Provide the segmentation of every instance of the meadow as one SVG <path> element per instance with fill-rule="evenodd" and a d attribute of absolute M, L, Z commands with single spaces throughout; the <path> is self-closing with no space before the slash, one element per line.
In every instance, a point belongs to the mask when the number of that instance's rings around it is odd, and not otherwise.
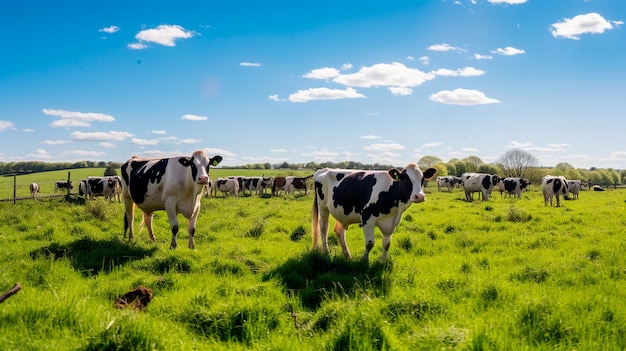
<path fill-rule="evenodd" d="M 311 194 L 203 198 L 196 235 L 196 250 L 169 249 L 170 231 L 165 212 L 155 212 L 154 225 L 157 243 L 151 242 L 144 227 L 130 243 L 123 235 L 123 204 L 100 199 L 85 202 L 78 198 L 48 198 L 0 203 L 0 294 L 19 282 L 23 289 L 0 304 L 0 350 L 420 350 L 626 350 L 626 190 L 620 189 L 601 192 L 583 191 L 577 200 L 562 201 L 562 207 L 545 207 L 538 187 L 534 185 L 518 199 L 502 197 L 496 191 L 489 202 L 465 202 L 462 190 L 438 192 L 434 181 L 426 188 L 427 202 L 410 206 L 392 238 L 388 262 L 380 263 L 381 239 L 379 230 L 369 263 L 343 257 L 335 236 L 331 234 L 331 253 L 327 256 L 311 250 Z M 115 300 L 140 284 L 151 289 L 154 296 L 146 309 L 115 308 Z M 364 249 L 362 229 L 355 225 L 348 230 L 347 237 L 353 256 L 360 257 Z M 18 176 L 18 190 L 35 179 L 67 180 L 67 172 Z M 213 178 L 226 175 L 276 175 L 278 171 L 216 170 L 210 171 Z M 0 178 L 0 194 L 12 192 L 13 178 Z M 89 174 L 72 174 L 72 180 L 101 173 Z M 188 235 L 182 230 L 178 241 L 184 243 Z M 311 174 L 300 170 L 295 175 Z"/>

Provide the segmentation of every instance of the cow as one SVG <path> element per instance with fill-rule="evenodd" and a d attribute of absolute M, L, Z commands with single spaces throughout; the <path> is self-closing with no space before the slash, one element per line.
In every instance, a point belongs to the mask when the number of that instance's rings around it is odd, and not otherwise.
<path fill-rule="evenodd" d="M 274 178 L 258 177 L 243 177 L 243 190 L 244 194 L 246 190 L 250 191 L 251 195 L 254 191 L 258 194 L 262 194 L 267 187 L 271 189 L 271 185 Z"/>
<path fill-rule="evenodd" d="M 430 168 L 423 172 L 419 168 L 415 163 L 409 163 L 403 170 L 391 169 L 387 171 L 345 170 L 325 168 L 317 171 L 313 176 L 315 195 L 312 208 L 312 233 L 314 250 L 318 248 L 320 235 L 322 243 L 321 248 L 322 252 L 328 253 L 329 249 L 327 240 L 329 219 L 330 214 L 336 221 L 334 230 L 338 237 L 342 247 L 343 254 L 352 258 L 344 236 L 349 225 L 359 223 L 363 228 L 365 243 L 365 252 L 362 259 L 367 262 L 375 241 L 374 230 L 376 226 L 380 229 L 383 235 L 382 255 L 380 260 L 385 261 L 391 240 L 391 236 L 399 223 L 404 212 L 413 203 L 420 203 L 425 201 L 425 195 L 422 188 L 424 180 L 430 179 L 436 174 L 436 169 Z"/>
<path fill-rule="evenodd" d="M 84 179 L 79 181 L 79 195 L 85 197 L 83 198 L 87 199 L 89 195 L 87 180 L 87 179 Z"/>
<path fill-rule="evenodd" d="M 305 195 L 308 194 L 308 180 L 314 176 L 312 175 L 305 177 L 300 177 L 290 176 L 286 177 L 286 184 L 284 185 L 284 189 L 286 193 L 293 194 L 295 190 L 303 190 Z"/>
<path fill-rule="evenodd" d="M 211 187 L 212 191 L 216 196 L 218 191 L 222 192 L 224 198 L 228 194 L 232 194 L 236 198 L 238 198 L 239 188 L 239 184 L 236 178 L 218 178 L 213 181 Z"/>
<path fill-rule="evenodd" d="M 281 177 L 283 176 L 279 177 L 275 177 L 272 186 L 272 193 L 273 195 L 277 195 L 280 190 L 285 190 L 286 181 L 286 177 Z"/>
<path fill-rule="evenodd" d="M 547 206 L 548 202 L 553 206 L 553 197 L 556 197 L 556 206 L 560 208 L 560 195 L 567 197 L 569 194 L 566 177 L 562 176 L 555 176 L 547 175 L 542 178 L 542 191 L 544 198 L 544 206 Z"/>
<path fill-rule="evenodd" d="M 38 194 L 40 190 L 38 183 L 31 183 L 29 187 L 30 191 L 31 197 L 36 197 Z"/>
<path fill-rule="evenodd" d="M 222 161 L 222 157 L 218 155 L 210 158 L 201 150 L 195 152 L 190 156 L 179 156 L 167 158 L 141 158 L 134 156 L 128 160 L 121 166 L 122 182 L 122 195 L 125 203 L 124 236 L 129 229 L 129 239 L 133 239 L 134 235 L 133 226 L 135 205 L 143 211 L 143 219 L 152 241 L 156 241 L 152 226 L 152 216 L 154 211 L 165 210 L 169 220 L 172 236 L 170 248 L 177 248 L 177 235 L 179 228 L 177 214 L 181 213 L 188 221 L 188 247 L 194 250 L 195 246 L 194 238 L 196 223 L 199 213 L 203 189 L 209 182 L 209 167 L 218 165 Z"/>
<path fill-rule="evenodd" d="M 574 199 L 578 199 L 578 196 L 580 191 L 582 187 L 582 182 L 579 180 L 568 180 L 567 183 L 568 188 L 568 192 L 571 194 L 571 198 Z M 569 199 L 569 195 L 568 197 L 565 199 Z"/>
<path fill-rule="evenodd" d="M 473 192 L 481 192 L 483 201 L 488 201 L 493 190 L 499 179 L 498 175 L 494 175 L 482 173 L 464 173 L 461 177 L 462 185 L 464 189 L 467 202 L 468 201 L 473 201 Z"/>
<path fill-rule="evenodd" d="M 106 186 L 104 190 L 104 196 L 106 200 L 114 201 L 117 196 L 117 202 L 121 202 L 121 196 L 122 190 L 121 185 L 122 181 L 119 176 L 109 176 L 106 181 Z"/>
<path fill-rule="evenodd" d="M 456 185 L 460 185 L 461 183 L 461 179 L 460 177 L 450 176 L 440 176 L 436 178 L 437 183 L 438 191 L 441 191 L 441 188 L 446 187 L 450 191 L 452 191 Z"/>
<path fill-rule="evenodd" d="M 59 192 L 61 188 L 62 189 L 69 189 L 69 190 L 73 189 L 73 184 L 72 186 L 71 181 L 56 181 L 55 183 L 54 192 L 55 194 Z"/>
<path fill-rule="evenodd" d="M 523 190 L 527 188 L 531 183 L 531 181 L 527 179 L 521 178 L 515 178 L 509 177 L 507 178 L 501 178 L 496 185 L 502 196 L 505 191 L 508 195 L 512 195 L 516 198 L 521 198 L 521 194 Z"/>

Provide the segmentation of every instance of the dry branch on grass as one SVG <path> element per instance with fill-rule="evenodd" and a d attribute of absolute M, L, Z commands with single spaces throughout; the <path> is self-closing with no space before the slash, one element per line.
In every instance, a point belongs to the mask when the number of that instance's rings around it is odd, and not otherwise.
<path fill-rule="evenodd" d="M 21 285 L 18 283 L 16 283 L 13 288 L 10 289 L 0 297 L 0 303 L 5 302 L 3 301 L 10 297 L 16 293 L 21 289 Z"/>

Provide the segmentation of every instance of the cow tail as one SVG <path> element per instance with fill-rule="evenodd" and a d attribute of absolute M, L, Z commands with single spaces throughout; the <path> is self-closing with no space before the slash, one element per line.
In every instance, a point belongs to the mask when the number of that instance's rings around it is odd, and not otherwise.
<path fill-rule="evenodd" d="M 317 193 L 314 197 L 314 199 L 312 209 L 312 249 L 316 249 L 318 247 L 320 235 L 319 218 L 319 206 L 318 204 Z"/>

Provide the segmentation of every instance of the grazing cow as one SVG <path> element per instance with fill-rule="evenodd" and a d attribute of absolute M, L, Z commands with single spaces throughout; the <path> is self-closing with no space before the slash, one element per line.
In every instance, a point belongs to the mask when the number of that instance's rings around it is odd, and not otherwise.
<path fill-rule="evenodd" d="M 312 175 L 305 177 L 300 177 L 290 176 L 286 177 L 286 184 L 284 185 L 284 189 L 288 194 L 293 194 L 295 190 L 303 190 L 304 194 L 308 194 L 308 184 L 307 180 L 313 177 Z"/>
<path fill-rule="evenodd" d="M 236 178 L 218 178 L 212 182 L 211 189 L 216 196 L 218 191 L 222 192 L 224 198 L 228 194 L 232 194 L 236 198 L 238 198 L 239 188 L 239 184 Z"/>
<path fill-rule="evenodd" d="M 564 197 L 567 197 L 569 193 L 568 191 L 567 180 L 562 176 L 555 176 L 547 175 L 542 178 L 542 190 L 544 198 L 544 206 L 547 206 L 548 202 L 553 206 L 553 197 L 556 197 L 556 206 L 559 207 L 560 205 L 560 197 L 561 193 Z"/>
<path fill-rule="evenodd" d="M 467 201 L 473 201 L 473 192 L 481 192 L 483 201 L 488 201 L 493 190 L 499 179 L 498 175 L 493 175 L 481 173 L 464 173 L 461 177 L 462 185 L 464 189 Z"/>
<path fill-rule="evenodd" d="M 567 183 L 568 188 L 568 192 L 572 195 L 571 198 L 574 199 L 578 199 L 578 196 L 580 191 L 582 187 L 582 182 L 579 180 L 568 180 Z M 569 196 L 565 198 L 569 200 Z"/>
<path fill-rule="evenodd" d="M 286 177 L 275 177 L 272 186 L 272 193 L 273 195 L 277 195 L 280 190 L 285 190 L 286 181 Z"/>
<path fill-rule="evenodd" d="M 448 188 L 449 191 L 452 191 L 456 185 L 460 185 L 461 183 L 461 179 L 460 177 L 450 176 L 440 176 L 436 179 L 437 181 L 438 191 L 441 191 L 441 188 L 444 187 Z"/>
<path fill-rule="evenodd" d="M 274 178 L 258 177 L 243 177 L 243 186 L 242 191 L 249 190 L 251 195 L 255 190 L 258 194 L 262 194 L 267 187 L 271 189 L 271 185 Z"/>
<path fill-rule="evenodd" d="M 72 186 L 71 181 L 56 181 L 55 184 L 54 192 L 55 194 L 58 193 L 60 189 L 73 189 L 73 184 Z"/>
<path fill-rule="evenodd" d="M 510 195 L 512 195 L 516 198 L 521 198 L 521 194 L 523 190 L 527 188 L 531 183 L 531 181 L 527 179 L 521 178 L 503 178 L 498 181 L 497 185 L 496 185 L 501 194 L 501 197 L 504 192 Z"/>
<path fill-rule="evenodd" d="M 30 188 L 30 192 L 32 197 L 36 197 L 38 194 L 40 190 L 38 183 L 31 183 L 29 187 Z"/>
<path fill-rule="evenodd" d="M 129 228 L 129 239 L 133 239 L 134 207 L 139 207 L 143 212 L 143 218 L 152 241 L 156 241 L 152 227 L 152 216 L 154 211 L 165 210 L 169 219 L 172 235 L 171 248 L 177 248 L 177 241 L 176 237 L 179 230 L 177 214 L 181 213 L 188 221 L 187 227 L 189 236 L 188 247 L 195 248 L 194 238 L 196 223 L 199 214 L 202 191 L 209 182 L 209 167 L 218 165 L 222 161 L 222 156 L 207 157 L 203 151 L 196 151 L 190 156 L 181 156 L 157 159 L 132 157 L 121 166 L 122 178 L 122 190 L 126 211 L 124 219 L 124 236 Z"/>
<path fill-rule="evenodd" d="M 602 186 L 598 185 L 593 185 L 592 187 L 593 191 L 604 191 L 604 188 Z"/>
<path fill-rule="evenodd" d="M 344 255 L 351 257 L 349 249 L 346 243 L 345 233 L 349 225 L 359 223 L 363 228 L 365 243 L 365 252 L 362 259 L 367 261 L 375 241 L 374 228 L 378 227 L 383 235 L 382 255 L 381 260 L 385 261 L 393 232 L 400 221 L 403 213 L 412 203 L 419 203 L 425 201 L 425 195 L 422 188 L 424 180 L 430 179 L 437 173 L 433 167 L 422 172 L 416 164 L 410 163 L 401 171 L 394 169 L 386 171 L 342 170 L 325 168 L 316 172 L 314 176 L 315 197 L 312 210 L 312 225 L 313 249 L 317 249 L 321 233 L 322 244 L 321 249 L 324 253 L 329 251 L 327 237 L 328 233 L 329 215 L 336 219 L 334 230 L 338 236 Z"/>
<path fill-rule="evenodd" d="M 110 176 L 106 181 L 106 186 L 104 190 L 104 197 L 109 200 L 114 201 L 115 197 L 117 197 L 117 201 L 121 203 L 121 196 L 122 190 L 121 186 L 122 182 L 121 178 L 118 176 Z"/>

